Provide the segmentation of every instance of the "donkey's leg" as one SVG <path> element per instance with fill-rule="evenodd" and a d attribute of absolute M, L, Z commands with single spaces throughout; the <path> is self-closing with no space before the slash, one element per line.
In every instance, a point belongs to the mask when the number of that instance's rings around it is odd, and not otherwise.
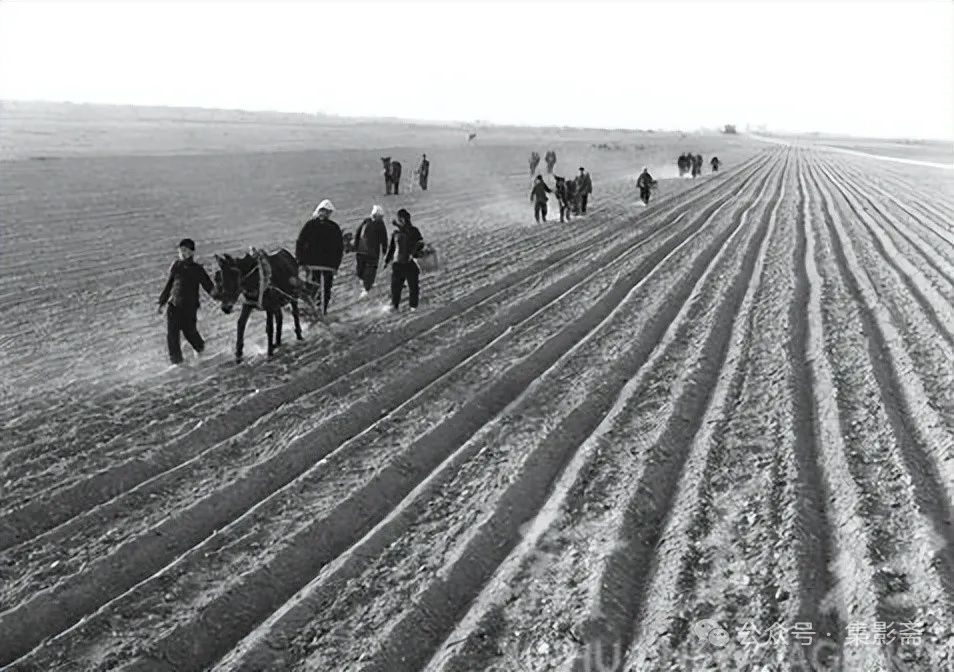
<path fill-rule="evenodd" d="M 266 322 L 267 344 L 267 353 L 270 358 L 273 355 L 274 349 L 274 312 L 270 309 L 266 309 Z"/>
<path fill-rule="evenodd" d="M 248 304 L 243 304 L 237 325 L 237 336 L 235 352 L 236 361 L 241 361 L 243 357 L 244 334 L 247 322 L 254 307 Z"/>
<path fill-rule="evenodd" d="M 291 309 L 294 322 L 294 327 L 297 340 L 301 341 L 303 339 L 300 322 L 300 318 L 298 309 L 298 305 L 297 301 L 291 301 Z"/>
<path fill-rule="evenodd" d="M 275 312 L 275 349 L 281 346 L 283 318 L 283 309 L 280 305 Z"/>

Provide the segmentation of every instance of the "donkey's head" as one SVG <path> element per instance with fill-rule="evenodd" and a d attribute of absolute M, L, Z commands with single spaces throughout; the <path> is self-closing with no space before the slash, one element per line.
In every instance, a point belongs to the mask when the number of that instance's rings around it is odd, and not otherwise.
<path fill-rule="evenodd" d="M 223 312 L 227 314 L 231 313 L 235 305 L 239 300 L 243 290 L 243 279 L 246 273 L 243 267 L 242 260 L 237 260 L 230 255 L 226 254 L 221 256 L 215 255 L 219 268 L 214 275 L 215 286 L 213 295 L 216 300 L 220 301 Z"/>

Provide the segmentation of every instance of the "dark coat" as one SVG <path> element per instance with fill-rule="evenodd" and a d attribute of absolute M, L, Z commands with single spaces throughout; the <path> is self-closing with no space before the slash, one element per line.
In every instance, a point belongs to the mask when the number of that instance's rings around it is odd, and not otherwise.
<path fill-rule="evenodd" d="M 411 262 L 413 258 L 419 255 L 423 248 L 423 238 L 419 230 L 412 224 L 408 223 L 402 227 L 398 227 L 392 234 L 385 261 L 385 266 L 393 261 L 397 264 L 402 264 Z"/>
<path fill-rule="evenodd" d="M 366 218 L 358 228 L 355 234 L 356 253 L 375 258 L 386 253 L 388 245 L 388 234 L 384 221 L 370 218 Z"/>
<path fill-rule="evenodd" d="M 551 189 L 543 182 L 536 182 L 531 190 L 531 200 L 538 203 L 544 203 L 548 201 L 547 193 L 551 193 Z"/>
<path fill-rule="evenodd" d="M 184 310 L 197 309 L 199 305 L 199 287 L 201 286 L 206 292 L 211 294 L 214 288 L 214 284 L 202 265 L 191 259 L 185 260 L 176 260 L 170 268 L 168 280 L 159 297 L 159 306 L 170 303 L 177 308 Z"/>
<path fill-rule="evenodd" d="M 645 173 L 641 173 L 637 179 L 637 187 L 641 189 L 648 189 L 655 184 L 655 181 L 648 172 L 643 172 Z"/>
<path fill-rule="evenodd" d="M 588 195 L 593 192 L 592 185 L 592 181 L 589 173 L 584 173 L 576 178 L 577 184 L 577 193 L 581 195 Z"/>
<path fill-rule="evenodd" d="M 337 223 L 330 219 L 322 220 L 314 218 L 307 221 L 300 232 L 296 244 L 296 259 L 299 265 L 308 266 L 318 266 L 337 270 L 340 266 L 343 257 L 344 247 L 341 229 Z"/>

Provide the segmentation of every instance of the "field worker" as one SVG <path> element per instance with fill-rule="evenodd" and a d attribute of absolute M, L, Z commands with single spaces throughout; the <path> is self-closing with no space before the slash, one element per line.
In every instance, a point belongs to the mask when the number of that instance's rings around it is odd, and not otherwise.
<path fill-rule="evenodd" d="M 158 303 L 158 313 L 168 303 L 166 310 L 167 320 L 167 342 L 170 361 L 176 365 L 181 364 L 183 360 L 180 337 L 181 333 L 197 353 L 203 352 L 205 344 L 197 329 L 197 311 L 199 307 L 199 286 L 211 295 L 215 286 L 203 267 L 194 261 L 195 242 L 187 237 L 179 242 L 177 254 L 178 258 L 171 266 L 167 282 L 160 295 Z"/>
<path fill-rule="evenodd" d="M 702 171 L 703 159 L 702 155 L 697 154 L 692 160 L 693 166 L 693 176 L 702 176 Z"/>
<path fill-rule="evenodd" d="M 582 214 L 586 214 L 588 197 L 592 192 L 592 181 L 590 175 L 585 171 L 583 167 L 579 167 L 579 175 L 577 179 L 578 187 L 577 191 L 580 204 L 580 210 Z"/>
<path fill-rule="evenodd" d="M 356 249 L 356 275 L 362 280 L 363 288 L 360 297 L 365 299 L 372 288 L 375 280 L 380 257 L 386 253 L 388 244 L 388 235 L 384 219 L 384 209 L 379 205 L 373 205 L 369 218 L 365 218 L 355 233 Z"/>
<path fill-rule="evenodd" d="M 420 186 L 425 192 L 427 189 L 429 170 L 429 162 L 425 154 L 423 154 L 421 162 L 418 169 L 419 181 Z"/>
<path fill-rule="evenodd" d="M 573 180 L 567 181 L 563 177 L 555 176 L 555 193 L 558 201 L 560 214 L 560 222 L 563 223 L 570 220 L 570 205 L 568 195 L 567 184 Z"/>
<path fill-rule="evenodd" d="M 712 172 L 717 172 L 721 163 L 718 157 L 713 157 L 710 162 Z"/>
<path fill-rule="evenodd" d="M 548 193 L 552 193 L 550 188 L 546 184 L 541 175 L 537 175 L 535 179 L 534 185 L 531 190 L 530 197 L 531 202 L 534 203 L 534 216 L 537 223 L 546 222 Z"/>
<path fill-rule="evenodd" d="M 420 270 L 414 259 L 424 248 L 422 234 L 411 222 L 410 212 L 402 208 L 397 213 L 398 221 L 392 223 L 396 228 L 392 235 L 385 260 L 385 268 L 393 261 L 391 284 L 391 312 L 396 312 L 399 308 L 401 296 L 404 284 L 408 284 L 409 294 L 409 304 L 412 312 L 416 310 L 419 302 L 419 278 Z"/>
<path fill-rule="evenodd" d="M 648 171 L 648 168 L 644 166 L 641 173 L 637 179 L 637 186 L 640 192 L 640 198 L 644 204 L 648 204 L 650 197 L 650 190 L 656 183 Z"/>
<path fill-rule="evenodd" d="M 339 268 L 343 257 L 344 246 L 341 229 L 337 223 L 329 218 L 335 208 L 330 200 L 325 199 L 316 207 L 311 217 L 303 226 L 296 242 L 296 258 L 300 267 L 305 267 L 307 280 L 321 287 L 322 297 L 322 314 L 326 315 L 330 301 L 334 275 Z"/>

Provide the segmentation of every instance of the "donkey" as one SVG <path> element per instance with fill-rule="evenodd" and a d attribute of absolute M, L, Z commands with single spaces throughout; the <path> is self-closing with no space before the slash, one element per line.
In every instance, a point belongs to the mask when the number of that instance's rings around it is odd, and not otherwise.
<path fill-rule="evenodd" d="M 243 300 L 237 327 L 235 357 L 237 362 L 243 360 L 243 344 L 246 324 L 253 310 L 266 310 L 266 330 L 268 341 L 268 357 L 272 356 L 281 343 L 283 307 L 290 303 L 297 340 L 303 340 L 298 309 L 298 295 L 300 284 L 298 277 L 298 267 L 294 257 L 288 250 L 282 249 L 272 255 L 254 249 L 239 260 L 227 255 L 215 257 L 219 265 L 219 270 L 215 272 L 215 298 L 220 301 L 223 313 L 230 314 L 235 304 Z"/>
<path fill-rule="evenodd" d="M 386 192 L 387 196 L 392 194 L 392 186 L 394 195 L 398 196 L 402 169 L 401 163 L 397 161 L 392 161 L 390 157 L 380 157 L 384 168 L 383 173 L 385 180 Z"/>

